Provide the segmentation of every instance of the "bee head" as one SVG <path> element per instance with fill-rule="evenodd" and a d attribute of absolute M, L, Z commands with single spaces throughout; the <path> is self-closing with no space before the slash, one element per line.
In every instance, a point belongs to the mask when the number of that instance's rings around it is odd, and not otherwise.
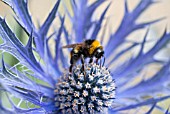
<path fill-rule="evenodd" d="M 97 58 L 101 58 L 104 54 L 104 52 L 102 48 L 97 48 L 94 54 L 95 57 Z"/>

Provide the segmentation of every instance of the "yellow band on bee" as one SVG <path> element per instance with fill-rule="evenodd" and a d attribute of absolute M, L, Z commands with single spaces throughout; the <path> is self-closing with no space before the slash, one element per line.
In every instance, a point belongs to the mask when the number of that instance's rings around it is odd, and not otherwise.
<path fill-rule="evenodd" d="M 74 49 L 74 53 L 78 53 L 80 49 L 80 46 L 77 45 Z"/>
<path fill-rule="evenodd" d="M 93 42 L 90 47 L 89 52 L 89 54 L 93 54 L 93 52 L 94 52 L 96 48 L 101 47 L 100 42 L 96 40 L 94 41 Z"/>

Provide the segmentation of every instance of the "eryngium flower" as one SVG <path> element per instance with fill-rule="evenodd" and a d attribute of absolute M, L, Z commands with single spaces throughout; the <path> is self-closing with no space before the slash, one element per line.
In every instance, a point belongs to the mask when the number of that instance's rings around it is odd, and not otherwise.
<path fill-rule="evenodd" d="M 115 32 L 107 31 L 106 25 L 112 25 L 108 21 L 106 14 L 112 3 L 108 3 L 105 9 L 98 14 L 99 18 L 95 20 L 92 19 L 96 14 L 97 9 L 100 9 L 101 4 L 107 4 L 108 0 L 98 0 L 91 3 L 87 0 L 70 0 L 73 14 L 72 16 L 66 7 L 65 7 L 66 11 L 64 16 L 58 13 L 59 4 L 62 7 L 67 6 L 63 2 L 62 3 L 58 0 L 42 25 L 37 29 L 32 21 L 28 8 L 28 0 L 3 0 L 3 2 L 10 6 L 16 14 L 15 19 L 29 37 L 29 39 L 26 45 L 23 44 L 12 31 L 3 18 L 0 18 L 0 36 L 4 42 L 0 46 L 2 53 L 7 52 L 14 56 L 19 62 L 13 66 L 6 64 L 2 58 L 2 66 L 0 70 L 0 96 L 0 113 L 10 114 L 13 113 L 52 113 L 73 112 L 78 108 L 78 112 L 91 113 L 114 113 L 131 113 L 130 111 L 136 111 L 132 113 L 146 113 L 151 114 L 155 109 L 167 114 L 168 114 L 168 108 L 160 106 L 159 103 L 166 101 L 170 97 L 169 93 L 170 65 L 169 56 L 167 60 L 154 58 L 156 54 L 161 51 L 168 48 L 168 43 L 170 39 L 170 33 L 165 29 L 161 37 L 157 39 L 152 47 L 146 51 L 146 46 L 148 42 L 148 37 L 150 33 L 152 24 L 159 23 L 164 18 L 152 20 L 153 21 L 137 23 L 137 19 L 151 6 L 155 5 L 155 3 L 160 3 L 153 0 L 141 0 L 133 10 L 129 11 L 128 5 L 128 1 L 124 0 L 124 15 L 119 26 Z M 73 73 L 69 74 L 68 71 L 69 65 L 69 53 L 62 50 L 61 47 L 65 44 L 78 43 L 90 38 L 99 40 L 104 48 L 106 60 L 104 67 L 97 68 L 100 72 L 93 77 L 87 74 L 93 73 L 86 68 L 84 72 L 76 74 L 77 65 L 73 69 Z M 130 41 L 126 38 L 133 32 L 138 32 L 138 30 L 144 30 L 145 34 L 142 42 Z M 75 91 L 70 95 L 70 99 L 72 99 L 70 112 L 64 107 L 69 106 L 68 98 L 65 99 L 64 94 L 68 95 L 67 86 Z M 57 23 L 58 27 L 52 35 L 48 36 L 49 30 L 56 17 L 61 21 Z M 146 79 L 143 78 L 149 73 L 145 71 L 153 65 L 159 66 L 158 72 L 153 73 Z M 48 44 L 52 38 L 55 42 L 55 56 L 50 52 L 54 52 Z M 126 56 L 127 52 L 133 53 L 131 50 L 138 46 L 140 49 L 132 56 Z M 69 22 L 72 26 L 70 31 L 65 20 L 68 16 L 70 20 Z M 108 83 L 104 86 L 105 80 L 100 80 L 104 77 L 109 78 Z M 110 71 L 109 75 L 100 71 L 106 67 L 105 72 Z M 84 108 L 82 104 L 77 104 L 76 98 L 79 102 L 84 100 Z M 93 62 L 89 69 L 96 68 Z M 80 76 L 85 73 L 85 76 L 80 79 L 75 77 Z M 102 43 L 106 37 L 108 39 L 107 43 Z M 105 95 L 104 91 L 109 90 L 109 88 L 112 89 Z M 115 88 L 113 79 L 115 79 L 116 90 L 113 89 Z M 114 96 L 115 90 L 116 92 L 115 99 L 111 99 L 115 97 Z M 104 102 L 106 101 L 112 102 L 112 104 Z M 127 47 L 123 45 L 130 43 Z M 68 82 L 72 79 L 74 83 Z M 88 80 L 82 78 L 92 78 Z M 94 81 L 94 86 L 90 80 Z M 100 95 L 95 92 L 101 92 Z M 91 65 L 86 62 L 87 66 Z M 94 100 L 89 101 L 89 99 L 95 99 Z M 6 105 L 6 100 L 9 104 Z M 126 57 L 122 59 L 123 55 Z M 95 79 L 99 80 L 96 82 Z"/>

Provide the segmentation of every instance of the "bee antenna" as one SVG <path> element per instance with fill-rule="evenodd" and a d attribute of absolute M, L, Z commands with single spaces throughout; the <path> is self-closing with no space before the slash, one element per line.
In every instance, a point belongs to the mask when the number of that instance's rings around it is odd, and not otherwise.
<path fill-rule="evenodd" d="M 104 67 L 105 60 L 105 56 L 103 56 L 104 59 L 102 67 L 103 65 Z"/>

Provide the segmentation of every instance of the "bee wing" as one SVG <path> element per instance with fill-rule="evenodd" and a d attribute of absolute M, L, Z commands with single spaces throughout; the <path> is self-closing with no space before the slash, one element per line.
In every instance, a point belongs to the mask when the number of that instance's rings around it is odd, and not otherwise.
<path fill-rule="evenodd" d="M 84 43 L 79 43 L 75 44 L 72 44 L 61 47 L 64 48 L 74 48 L 79 45 L 80 46 L 84 45 L 82 44 Z"/>

